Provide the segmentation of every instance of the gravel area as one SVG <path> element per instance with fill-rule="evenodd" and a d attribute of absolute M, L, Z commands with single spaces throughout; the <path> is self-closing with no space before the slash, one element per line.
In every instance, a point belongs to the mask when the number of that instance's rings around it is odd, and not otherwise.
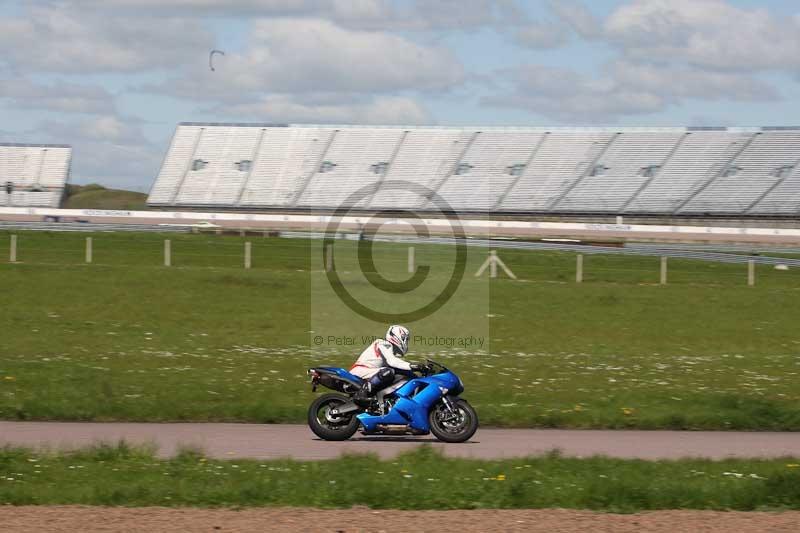
<path fill-rule="evenodd" d="M 88 507 L 76 506 L 45 506 L 23 507 L 0 506 L 0 529 L 5 532 L 166 532 L 260 532 L 264 531 L 379 532 L 457 531 L 464 532 L 505 531 L 563 532 L 590 531 L 594 533 L 661 532 L 667 533 L 688 532 L 800 532 L 800 512 L 753 512 L 659 511 L 624 515 L 566 510 L 480 510 L 458 511 L 401 511 L 358 508 L 347 510 L 327 510 L 288 508 L 228 509 Z"/>

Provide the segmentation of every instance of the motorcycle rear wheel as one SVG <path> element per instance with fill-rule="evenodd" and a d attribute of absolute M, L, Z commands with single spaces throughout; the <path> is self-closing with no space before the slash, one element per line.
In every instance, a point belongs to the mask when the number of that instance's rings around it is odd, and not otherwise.
<path fill-rule="evenodd" d="M 462 443 L 468 441 L 478 429 L 478 417 L 476 412 L 472 406 L 464 399 L 452 400 L 455 413 L 449 413 L 443 401 L 430 410 L 429 417 L 430 429 L 436 438 L 442 441 L 450 443 Z"/>
<path fill-rule="evenodd" d="M 359 422 L 355 415 L 333 416 L 328 412 L 333 408 L 344 404 L 350 401 L 348 397 L 341 395 L 332 393 L 328 393 L 321 396 L 314 400 L 309 408 L 308 415 L 308 424 L 311 430 L 319 437 L 325 440 L 334 441 L 340 441 L 349 439 L 358 430 Z"/>

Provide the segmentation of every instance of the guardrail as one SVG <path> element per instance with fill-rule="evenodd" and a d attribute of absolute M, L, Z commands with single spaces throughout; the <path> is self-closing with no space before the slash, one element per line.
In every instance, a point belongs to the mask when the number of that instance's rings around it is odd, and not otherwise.
<path fill-rule="evenodd" d="M 730 254 L 655 247 L 649 248 L 612 247 L 574 244 L 545 243 L 535 242 L 520 242 L 503 240 L 481 239 L 465 239 L 467 246 L 497 249 L 543 250 L 572 252 L 590 255 L 605 254 L 676 258 L 729 263 L 745 264 L 752 261 L 758 264 L 776 265 L 781 264 L 789 266 L 800 267 L 800 259 L 782 258 L 757 255 Z M 391 242 L 411 244 L 455 244 L 457 240 L 450 238 L 377 237 L 372 239 L 381 242 Z"/>
<path fill-rule="evenodd" d="M 218 222 L 255 222 L 292 223 L 314 225 L 328 225 L 338 220 L 343 225 L 363 225 L 369 222 L 393 225 L 423 224 L 430 229 L 450 228 L 454 225 L 446 218 L 417 218 L 390 217 L 374 218 L 368 214 L 339 217 L 322 215 L 191 212 L 140 211 L 79 209 L 75 210 L 44 208 L 0 208 L 0 215 L 54 217 L 69 217 L 130 220 L 134 224 L 136 220 L 194 223 L 203 221 Z M 516 230 L 537 229 L 569 232 L 574 231 L 606 233 L 618 233 L 623 237 L 626 233 L 690 235 L 775 236 L 800 238 L 800 229 L 766 228 L 743 228 L 700 226 L 677 226 L 629 224 L 575 223 L 474 219 L 465 219 L 457 221 L 465 230 L 486 231 L 506 229 Z"/>
<path fill-rule="evenodd" d="M 192 226 L 161 226 L 149 224 L 114 224 L 92 223 L 66 222 L 55 223 L 35 222 L 0 222 L 0 230 L 48 231 L 59 232 L 150 232 L 173 233 L 186 233 L 192 231 Z"/>
<path fill-rule="evenodd" d="M 624 247 L 634 249 L 658 249 L 667 250 L 672 249 L 701 251 L 722 252 L 756 253 L 767 252 L 792 253 L 800 254 L 800 247 L 788 245 L 755 243 L 747 244 L 733 244 L 729 243 L 717 244 L 687 243 L 682 244 L 654 243 L 624 243 Z"/>

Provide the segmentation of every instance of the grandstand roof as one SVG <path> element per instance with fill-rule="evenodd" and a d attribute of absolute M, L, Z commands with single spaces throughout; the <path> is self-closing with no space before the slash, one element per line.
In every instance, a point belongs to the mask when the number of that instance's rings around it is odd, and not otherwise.
<path fill-rule="evenodd" d="M 180 122 L 178 126 L 189 126 L 212 127 L 257 127 L 261 128 L 276 127 L 289 127 L 289 124 L 277 123 L 247 123 L 225 122 Z"/>
<path fill-rule="evenodd" d="M 467 131 L 523 131 L 548 132 L 552 131 L 567 132 L 584 132 L 588 131 L 617 132 L 666 132 L 670 131 L 683 132 L 689 131 L 694 132 L 708 131 L 731 132 L 788 131 L 800 130 L 800 126 L 652 126 L 504 126 L 468 125 L 463 126 L 441 125 L 389 124 L 364 125 L 354 124 L 319 123 L 280 123 L 258 122 L 180 122 L 177 126 L 222 127 L 292 128 L 324 128 L 341 129 L 345 128 L 409 129 L 437 129 Z"/>

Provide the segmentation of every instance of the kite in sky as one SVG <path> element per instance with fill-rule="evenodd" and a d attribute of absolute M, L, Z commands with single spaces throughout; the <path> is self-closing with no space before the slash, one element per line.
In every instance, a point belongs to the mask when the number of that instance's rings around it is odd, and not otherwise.
<path fill-rule="evenodd" d="M 210 52 L 209 57 L 209 67 L 211 71 L 215 71 L 213 60 L 215 54 L 219 54 L 220 55 L 225 56 L 225 53 L 223 51 L 214 49 Z"/>

